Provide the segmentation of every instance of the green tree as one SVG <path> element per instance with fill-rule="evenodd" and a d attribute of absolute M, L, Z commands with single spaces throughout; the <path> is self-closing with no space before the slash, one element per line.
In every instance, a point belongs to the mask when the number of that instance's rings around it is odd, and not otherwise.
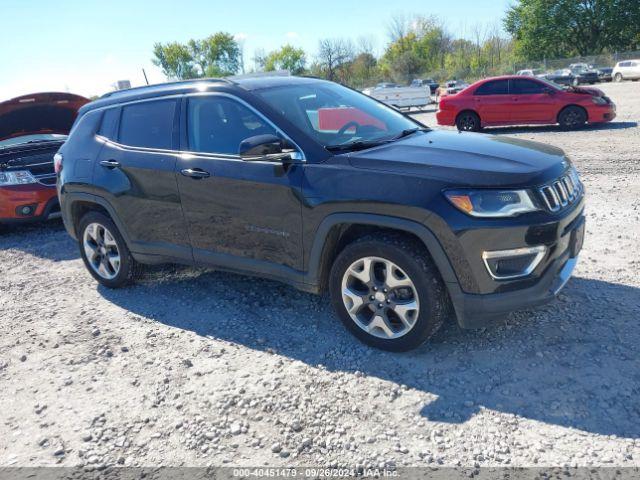
<path fill-rule="evenodd" d="M 330 80 L 339 81 L 343 83 L 348 83 L 350 77 L 350 73 L 348 68 L 354 56 L 354 47 L 352 41 L 338 38 L 336 39 L 320 39 L 316 63 L 313 65 L 312 72 L 317 75 L 321 76 Z"/>
<path fill-rule="evenodd" d="M 376 81 L 379 74 L 378 69 L 377 60 L 373 54 L 368 52 L 362 52 L 357 54 L 351 63 L 350 67 L 351 77 L 348 82 L 352 87 L 360 88 L 368 86 Z"/>
<path fill-rule="evenodd" d="M 299 75 L 305 71 L 306 63 L 306 56 L 304 50 L 287 44 L 278 49 L 268 54 L 264 60 L 264 68 L 266 71 L 283 70 L 287 70 L 294 75 Z"/>
<path fill-rule="evenodd" d="M 525 59 L 531 60 L 566 56 L 598 54 L 607 51 L 627 50 L 640 48 L 640 1 L 636 0 L 518 0 L 515 4 L 509 8 L 504 19 L 504 28 L 515 37 L 516 52 Z"/>
<path fill-rule="evenodd" d="M 236 74 L 240 69 L 241 49 L 237 42 L 231 34 L 224 32 L 219 32 L 201 40 L 189 40 L 188 47 L 194 62 L 198 67 L 202 75 L 207 76 L 226 76 Z"/>
<path fill-rule="evenodd" d="M 394 18 L 389 29 L 390 31 L 391 41 L 382 57 L 383 69 L 392 73 L 392 78 L 397 81 L 406 82 L 422 73 L 442 69 L 445 63 L 445 57 L 451 41 L 449 36 L 439 20 L 435 17 L 414 16 L 411 20 L 403 17 Z"/>
<path fill-rule="evenodd" d="M 155 43 L 153 52 L 154 54 L 153 63 L 161 68 L 163 72 L 168 78 L 175 79 L 181 79 L 196 78 L 198 75 L 193 64 L 193 58 L 186 45 L 175 42 L 165 44 Z"/>
<path fill-rule="evenodd" d="M 204 39 L 198 40 L 191 39 L 185 44 L 174 42 L 164 44 L 155 43 L 153 52 L 154 56 L 152 60 L 154 64 L 160 66 L 167 77 L 177 79 L 187 79 L 207 76 L 212 77 L 233 75 L 240 70 L 241 49 L 233 36 L 225 32 L 219 32 Z"/>

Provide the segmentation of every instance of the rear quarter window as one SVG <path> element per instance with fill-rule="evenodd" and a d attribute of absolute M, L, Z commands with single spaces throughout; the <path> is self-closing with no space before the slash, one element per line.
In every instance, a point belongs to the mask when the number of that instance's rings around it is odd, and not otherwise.
<path fill-rule="evenodd" d="M 101 125 L 98 131 L 98 135 L 100 135 L 111 140 L 116 140 L 117 125 L 119 118 L 120 112 L 120 108 L 112 108 L 104 111 L 102 119 Z"/>
<path fill-rule="evenodd" d="M 101 116 L 99 111 L 90 111 L 77 118 L 72 128 L 66 143 L 70 143 L 71 141 L 93 136 L 96 132 L 98 128 Z"/>
<path fill-rule="evenodd" d="M 129 105 L 122 107 L 119 131 L 119 143 L 126 145 L 139 147 L 159 149 L 171 149 L 173 145 L 174 128 L 177 102 L 173 100 L 158 100 Z"/>

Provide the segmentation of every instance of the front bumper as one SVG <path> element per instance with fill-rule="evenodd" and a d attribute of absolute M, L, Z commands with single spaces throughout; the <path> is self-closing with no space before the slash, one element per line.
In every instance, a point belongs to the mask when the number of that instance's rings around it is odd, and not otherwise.
<path fill-rule="evenodd" d="M 0 223 L 10 224 L 17 223 L 27 223 L 45 220 L 59 213 L 59 205 L 55 186 L 48 186 L 40 184 L 28 184 L 26 185 L 20 185 L 0 187 Z M 20 215 L 19 208 L 27 205 L 31 210 L 28 215 Z"/>
<path fill-rule="evenodd" d="M 565 230 L 564 235 L 558 239 L 555 247 L 556 251 L 551 261 L 540 266 L 543 270 L 537 277 L 531 276 L 530 281 L 518 282 L 504 282 L 504 286 L 509 288 L 499 288 L 490 293 L 481 294 L 464 292 L 460 289 L 449 289 L 451 298 L 459 324 L 462 328 L 479 328 L 484 327 L 499 319 L 503 318 L 510 312 L 538 306 L 553 300 L 570 278 L 577 262 L 577 258 L 583 244 L 585 228 L 585 218 L 582 212 L 578 216 L 573 218 Z"/>
<path fill-rule="evenodd" d="M 588 119 L 588 123 L 600 123 L 612 121 L 616 116 L 616 105 L 612 103 L 611 104 L 599 106 L 600 105 L 594 105 L 587 108 Z"/>
<path fill-rule="evenodd" d="M 568 252 L 562 258 L 558 259 L 545 275 L 535 286 L 521 290 L 503 293 L 487 294 L 483 295 L 460 293 L 453 301 L 460 326 L 467 329 L 480 328 L 487 326 L 499 319 L 503 318 L 510 312 L 538 306 L 549 302 L 555 298 L 570 278 L 577 262 L 577 257 L 570 257 Z"/>

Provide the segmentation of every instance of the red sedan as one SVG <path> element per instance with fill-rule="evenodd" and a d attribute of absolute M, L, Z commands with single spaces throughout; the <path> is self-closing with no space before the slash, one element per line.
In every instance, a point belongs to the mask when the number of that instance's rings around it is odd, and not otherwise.
<path fill-rule="evenodd" d="M 436 117 L 439 125 L 457 126 L 458 130 L 477 131 L 486 126 L 526 125 L 533 124 L 557 124 L 566 129 L 577 128 L 587 123 L 610 122 L 616 115 L 616 105 L 600 90 L 595 88 L 571 87 L 565 89 L 560 86 L 542 79 L 518 76 L 504 76 L 480 80 L 458 93 L 441 97 Z"/>

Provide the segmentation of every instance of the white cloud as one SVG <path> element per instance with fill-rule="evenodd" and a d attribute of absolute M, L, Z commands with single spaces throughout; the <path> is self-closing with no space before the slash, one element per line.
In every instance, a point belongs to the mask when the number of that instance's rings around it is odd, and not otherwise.
<path fill-rule="evenodd" d="M 243 41 L 247 39 L 248 37 L 248 35 L 247 34 L 243 32 L 239 32 L 234 35 L 234 39 L 237 41 Z"/>
<path fill-rule="evenodd" d="M 296 32 L 292 31 L 285 33 L 285 37 L 290 40 L 294 40 L 299 38 L 301 36 Z"/>

